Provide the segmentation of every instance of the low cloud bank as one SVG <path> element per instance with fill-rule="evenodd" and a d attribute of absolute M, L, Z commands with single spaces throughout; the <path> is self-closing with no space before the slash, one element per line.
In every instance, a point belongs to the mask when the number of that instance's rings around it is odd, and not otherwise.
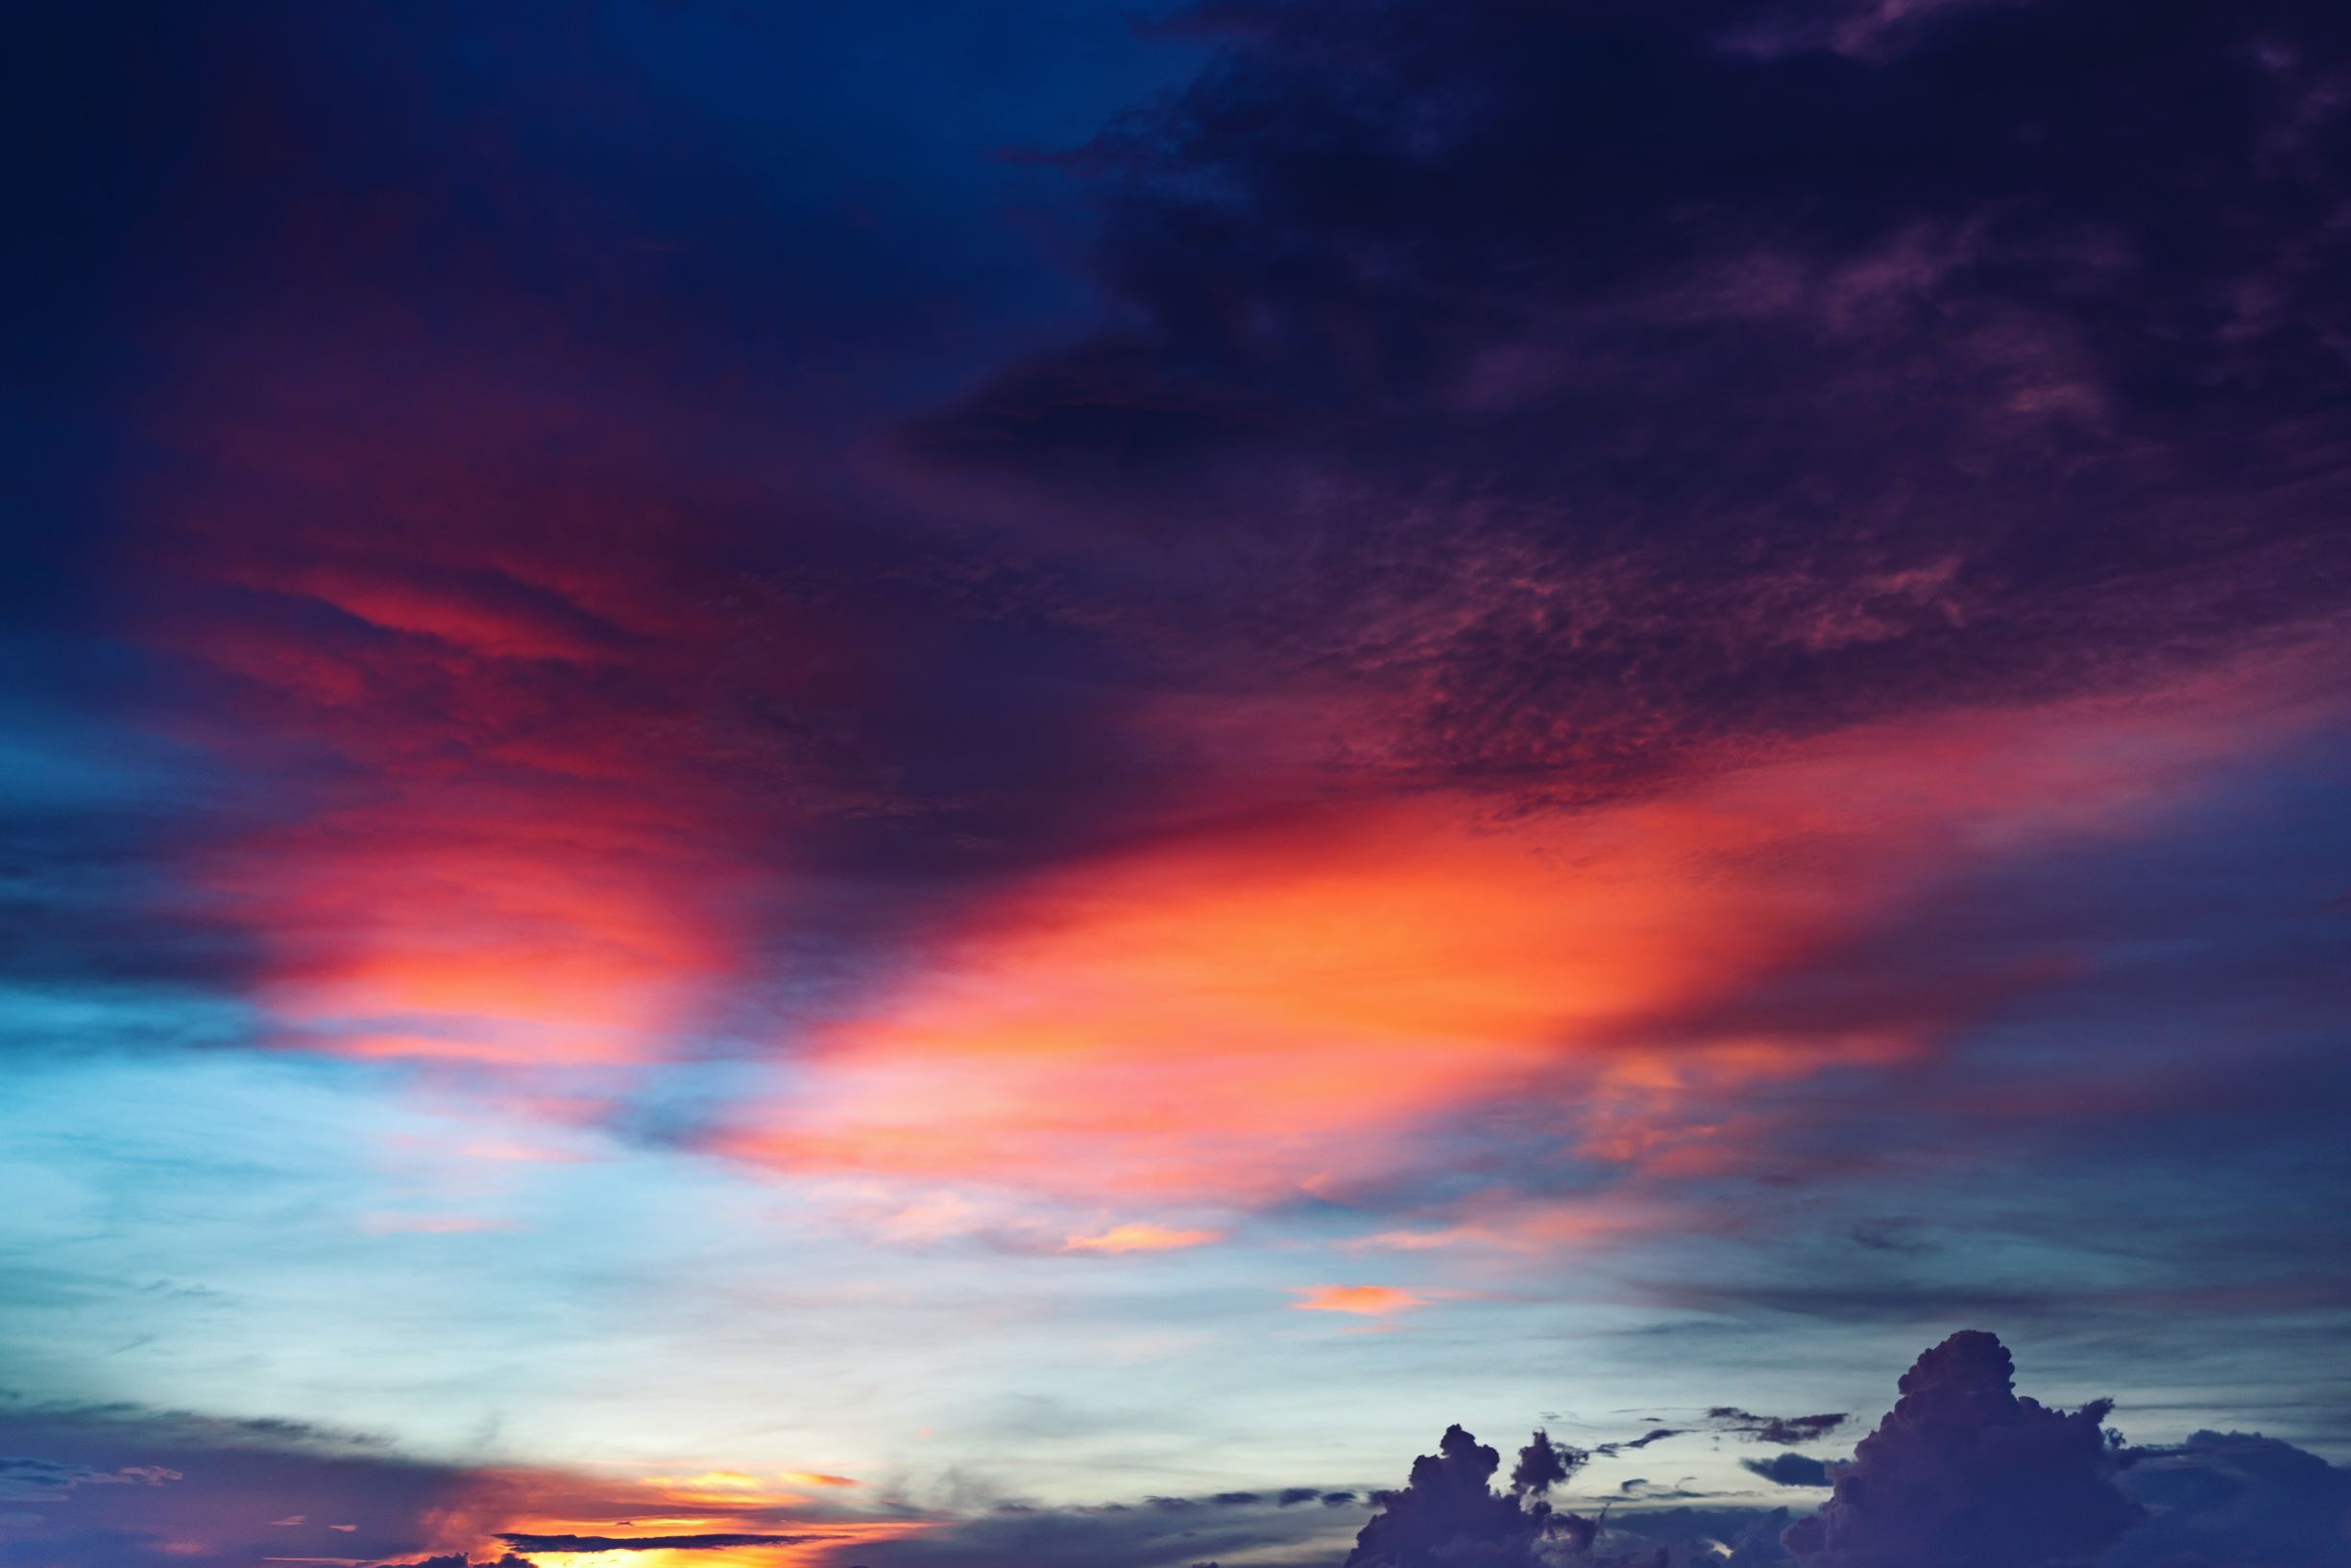
<path fill-rule="evenodd" d="M 2106 1425 L 2112 1402 L 2097 1399 L 2069 1412 L 2016 1394 L 2013 1357 L 1993 1334 L 1965 1330 L 1925 1352 L 1900 1381 L 1898 1402 L 1843 1463 L 1789 1451 L 1741 1466 L 1774 1484 L 1833 1486 L 1818 1512 L 1789 1522 L 1787 1509 L 1690 1508 L 1586 1517 L 1515 1484 L 1507 1493 L 1491 1485 L 1500 1458 L 1458 1426 L 1447 1430 L 1437 1453 L 1416 1460 L 1405 1488 L 1382 1494 L 1345 1568 L 2351 1568 L 2351 1472 L 2286 1443 L 2256 1435 L 2201 1433 L 2176 1447 L 2133 1447 Z M 1801 1439 L 1833 1430 L 1840 1416 L 1776 1421 L 1726 1407 L 1709 1412 L 1716 1430 Z M 1539 1433 L 1521 1463 L 1547 1474 L 1548 1438 Z"/>

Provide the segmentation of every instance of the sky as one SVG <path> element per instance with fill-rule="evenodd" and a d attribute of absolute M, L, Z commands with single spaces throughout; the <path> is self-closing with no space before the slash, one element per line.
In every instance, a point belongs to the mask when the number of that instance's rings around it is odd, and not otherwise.
<path fill-rule="evenodd" d="M 2351 12 L 2314 0 L 1074 0 L 174 6 L 96 0 L 11 15 L 0 398 L 0 1564 L 8 1568 L 524 1563 L 545 1568 L 1245 1568 L 1732 1562 L 1746 1568 L 2337 1568 L 2351 1561 Z"/>

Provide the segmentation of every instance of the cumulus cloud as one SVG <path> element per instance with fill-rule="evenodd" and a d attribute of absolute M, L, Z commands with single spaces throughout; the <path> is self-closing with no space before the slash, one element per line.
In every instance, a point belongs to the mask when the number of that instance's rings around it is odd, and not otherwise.
<path fill-rule="evenodd" d="M 1515 1496 L 1541 1499 L 1554 1487 L 1566 1482 L 1590 1457 L 1587 1451 L 1553 1441 L 1545 1430 L 1538 1429 L 1520 1452 L 1511 1476 L 1511 1490 Z"/>
<path fill-rule="evenodd" d="M 2118 1545 L 2101 1568 L 2351 1568 L 2351 1471 L 2313 1454 L 2262 1435 L 2204 1431 L 2176 1446 L 2134 1449 L 2125 1454 L 2124 1488 L 2148 1510 L 2148 1517 Z"/>
<path fill-rule="evenodd" d="M 1901 1399 L 1835 1476 L 1835 1492 L 1817 1515 L 1789 1526 L 1783 1543 L 1805 1568 L 2087 1568 L 2137 1520 L 2141 1510 L 2116 1484 L 2121 1461 L 2101 1427 L 2111 1403 L 2098 1400 L 2069 1413 L 2014 1394 L 2013 1357 L 1994 1335 L 1965 1330 L 1924 1353 L 1900 1381 Z"/>
<path fill-rule="evenodd" d="M 1727 1564 L 1734 1568 L 2351 1568 L 2351 1473 L 2292 1446 L 2255 1435 L 2202 1433 L 2174 1447 L 2126 1449 L 2103 1428 L 2105 1400 L 2068 1412 L 2015 1394 L 2013 1358 L 1994 1335 L 1969 1330 L 1927 1350 L 1900 1381 L 1900 1400 L 1841 1466 L 1792 1452 L 1740 1461 L 1747 1471 L 1784 1486 L 1835 1484 L 1820 1513 L 1789 1523 L 1786 1508 L 1650 1508 L 1591 1518 L 1551 1512 L 1517 1477 L 1552 1478 L 1563 1458 L 1540 1433 L 1522 1454 L 1510 1494 L 1492 1490 L 1499 1456 L 1455 1426 L 1435 1454 L 1417 1460 L 1405 1489 L 1379 1495 L 1381 1509 L 1364 1528 L 1348 1568 L 1419 1568 L 1424 1565 Z M 1617 1488 L 1630 1503 L 1684 1495 L 1636 1479 Z M 1771 1420 L 1725 1408 L 1709 1414 L 1760 1432 Z"/>
<path fill-rule="evenodd" d="M 1417 1458 L 1404 1489 L 1379 1494 L 1379 1511 L 1363 1527 L 1345 1568 L 1436 1568 L 1437 1564 L 1502 1568 L 1540 1563 L 1545 1546 L 1559 1534 L 1548 1506 L 1537 1499 L 1495 1493 L 1491 1484 L 1500 1464 L 1500 1455 L 1455 1424 L 1444 1432 L 1436 1454 Z M 1521 1468 L 1546 1474 L 1552 1461 L 1521 1456 Z M 1549 1449 L 1548 1440 L 1539 1435 L 1527 1453 Z"/>
<path fill-rule="evenodd" d="M 927 1529 L 869 1548 L 871 1568 L 1143 1568 L 1213 1561 L 1234 1564 L 1271 1560 L 1327 1561 L 1338 1557 L 1348 1525 L 1340 1511 L 1358 1501 L 1353 1491 L 1294 1486 L 1224 1492 L 1196 1497 L 1160 1496 L 1130 1503 L 1056 1506 L 1012 1501 L 962 1518 L 933 1518 Z"/>

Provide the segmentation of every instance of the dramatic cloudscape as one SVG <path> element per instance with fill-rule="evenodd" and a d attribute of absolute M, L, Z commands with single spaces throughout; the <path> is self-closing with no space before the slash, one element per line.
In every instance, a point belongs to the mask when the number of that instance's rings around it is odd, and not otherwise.
<path fill-rule="evenodd" d="M 7 561 L 0 594 L 0 1566 L 464 1568 L 2343 1568 L 2351 1563 L 2351 8 L 2312 0 L 956 0 L 23 6 L 8 28 Z"/>

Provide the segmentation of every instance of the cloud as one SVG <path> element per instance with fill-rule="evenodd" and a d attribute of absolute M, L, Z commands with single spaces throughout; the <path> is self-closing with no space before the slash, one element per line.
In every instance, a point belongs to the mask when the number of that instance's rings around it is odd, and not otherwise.
<path fill-rule="evenodd" d="M 833 1488 L 854 1487 L 863 1484 L 856 1478 L 821 1472 L 798 1471 L 778 1472 L 778 1479 L 789 1484 Z"/>
<path fill-rule="evenodd" d="M 1159 1497 L 1129 1503 L 1055 1507 L 1025 1502 L 1005 1503 L 978 1513 L 932 1520 L 932 1528 L 870 1548 L 870 1568 L 999 1568 L 1017 1563 L 1026 1568 L 1165 1568 L 1203 1561 L 1335 1560 L 1349 1531 L 1341 1510 L 1357 1501 L 1353 1492 L 1297 1486 L 1188 1497 Z"/>
<path fill-rule="evenodd" d="M 181 1472 L 157 1465 L 135 1465 L 108 1470 L 23 1458 L 0 1458 L 0 1503 L 63 1502 L 75 1488 L 84 1486 L 139 1484 L 154 1486 L 184 1479 Z"/>
<path fill-rule="evenodd" d="M 684 1552 L 802 1545 L 868 1545 L 922 1527 L 905 1511 L 815 1503 L 747 1475 L 647 1476 L 432 1462 L 400 1455 L 376 1438 L 289 1420 L 219 1418 L 125 1404 L 99 1407 L 12 1404 L 0 1398 L 0 1451 L 40 1452 L 44 1459 L 0 1460 L 0 1500 L 40 1502 L 42 1514 L 13 1524 L 0 1564 L 37 1563 L 42 1568 L 245 1568 L 261 1559 L 353 1564 L 468 1561 L 469 1556 L 516 1564 L 542 1554 Z M 837 1500 L 858 1486 L 854 1478 L 814 1472 L 775 1479 L 782 1484 L 820 1487 Z M 671 1523 L 660 1535 L 630 1520 Z"/>
<path fill-rule="evenodd" d="M 1782 1452 L 1767 1459 L 1744 1459 L 1739 1461 L 1742 1468 L 1775 1484 L 1786 1486 L 1825 1486 L 1830 1484 L 1830 1467 L 1823 1460 L 1792 1452 Z"/>
<path fill-rule="evenodd" d="M 1563 1484 L 1590 1458 L 1587 1451 L 1553 1441 L 1545 1430 L 1538 1429 L 1518 1456 L 1510 1478 L 1510 1489 L 1514 1495 L 1529 1498 L 1543 1498 L 1556 1486 Z"/>
<path fill-rule="evenodd" d="M 312 1555 L 360 1562 L 418 1554 L 436 1545 L 425 1520 L 464 1505 L 479 1486 L 479 1477 L 462 1467 L 411 1459 L 368 1436 L 290 1420 L 224 1418 L 133 1405 L 0 1404 L 0 1452 L 40 1455 L 39 1459 L 0 1461 L 0 1496 L 41 1503 L 39 1518 L 13 1528 L 0 1560 L 38 1562 L 46 1568 L 144 1568 L 171 1562 L 182 1568 L 238 1568 L 269 1556 Z"/>
<path fill-rule="evenodd" d="M 2147 1510 L 2147 1517 L 2104 1558 L 2101 1568 L 2347 1568 L 2351 1563 L 2351 1471 L 2282 1441 L 2251 1434 L 2203 1432 L 2175 1446 L 2127 1450 L 2121 1485 Z"/>
<path fill-rule="evenodd" d="M 1721 1430 L 1741 1434 L 1756 1441 L 1789 1446 L 1818 1440 L 1840 1427 L 1849 1417 L 1843 1413 L 1827 1413 L 1791 1417 L 1761 1416 L 1732 1407 L 1717 1407 L 1708 1411 L 1708 1419 Z"/>
<path fill-rule="evenodd" d="M 808 1518 L 800 1506 L 720 1499 L 749 1473 L 710 1472 L 707 1492 L 661 1481 L 650 1498 L 665 1513 L 724 1507 L 733 1529 L 620 1534 L 649 1503 L 646 1491 L 555 1472 L 458 1471 L 413 1465 L 352 1437 L 289 1423 L 223 1421 L 126 1408 L 0 1412 L 0 1437 L 19 1447 L 36 1439 L 62 1458 L 7 1461 L 0 1476 L 91 1513 L 79 1523 L 27 1517 L 17 1524 L 44 1568 L 236 1568 L 256 1559 L 430 1568 L 527 1568 L 528 1555 L 685 1554 L 800 1547 L 849 1549 L 873 1568 L 1168 1568 L 1174 1563 L 1337 1559 L 1361 1568 L 1652 1568 L 1659 1562 L 1796 1568 L 2351 1568 L 2351 1474 L 2285 1442 L 2254 1435 L 2200 1432 L 2180 1445 L 2124 1448 L 2101 1430 L 2102 1401 L 2069 1414 L 2014 1395 L 2010 1356 L 1993 1336 L 1968 1331 L 1927 1350 L 1900 1381 L 1900 1400 L 1844 1465 L 1791 1452 L 1739 1461 L 1747 1472 L 1785 1487 L 1835 1484 L 1819 1515 L 1790 1523 L 1788 1508 L 1658 1507 L 1706 1494 L 1639 1478 L 1606 1484 L 1591 1516 L 1554 1506 L 1583 1473 L 1588 1452 L 1533 1433 L 1498 1490 L 1503 1456 L 1456 1426 L 1414 1464 L 1403 1488 L 1372 1494 L 1373 1513 L 1342 1554 L 1354 1490 L 1295 1484 L 1072 1507 L 1006 1501 L 990 1508 L 910 1512 L 898 1503 Z M 326 1538 L 306 1553 L 286 1532 L 339 1514 L 360 1520 L 354 1541 Z M 1772 1429 L 1774 1418 L 1718 1406 L 1709 1421 L 1745 1436 Z M 1619 1455 L 1701 1429 L 1660 1428 L 1588 1452 Z M 454 1548 L 460 1539 L 511 1550 L 479 1563 Z M 205 1477 L 203 1488 L 172 1484 L 175 1469 Z M 272 1512 L 298 1498 L 327 1512 Z M 567 1531 L 538 1521 L 582 1520 Z"/>
<path fill-rule="evenodd" d="M 1371 1285 L 1326 1285 L 1290 1288 L 1301 1298 L 1290 1304 L 1293 1310 L 1322 1312 L 1377 1316 L 1406 1312 L 1426 1305 L 1425 1299 L 1398 1288 Z"/>
<path fill-rule="evenodd" d="M 664 1551 L 703 1551 L 740 1547 L 801 1545 L 834 1538 L 822 1532 L 792 1534 L 729 1533 L 629 1536 L 502 1532 L 497 1537 L 521 1552 L 592 1554 Z"/>
<path fill-rule="evenodd" d="M 2312 423 L 2351 391 L 2351 369 L 2327 349 L 2351 324 L 2339 277 L 2351 239 L 2325 219 L 2350 119 L 2333 86 L 2351 52 L 2341 16 L 2318 0 L 2146 11 L 2126 1 L 1921 7 L 1866 51 L 1832 44 L 1863 8 L 1846 4 L 1520 7 L 1503 0 L 1362 7 L 1315 0 L 1214 8 L 1223 50 L 1188 90 L 1127 118 L 1074 162 L 1104 213 L 1093 274 L 1118 305 L 1089 341 L 1020 361 L 910 435 L 917 459 L 957 479 L 1001 476 L 1030 508 L 1059 499 L 1097 541 L 1171 565 L 1163 601 L 1127 612 L 1203 664 L 1379 693 L 1388 724 L 1350 726 L 1351 757 L 1582 797 L 1625 789 L 1752 743 L 1899 711 L 2098 688 L 2159 676 L 2342 608 L 2351 584 L 2327 541 L 2346 485 Z M 2247 479 L 2320 472 L 2313 495 L 2274 506 Z"/>
<path fill-rule="evenodd" d="M 1489 1568 L 1539 1564 L 1546 1545 L 1571 1527 L 1565 1519 L 1554 1519 L 1547 1503 L 1494 1492 L 1490 1484 L 1501 1461 L 1497 1451 L 1481 1444 L 1457 1425 L 1444 1432 L 1437 1453 L 1417 1459 L 1404 1489 L 1378 1494 L 1379 1509 L 1362 1529 L 1345 1568 L 1437 1568 L 1442 1563 Z M 1529 1448 L 1549 1448 L 1540 1435 Z"/>
<path fill-rule="evenodd" d="M 1612 1458 L 1623 1453 L 1641 1449 L 1658 1442 L 1685 1435 L 1688 1429 L 1667 1428 L 1660 1427 L 1652 1429 L 1636 1438 L 1612 1441 L 1594 1445 L 1592 1452 L 1599 1456 Z"/>
<path fill-rule="evenodd" d="M 2121 1466 L 2101 1427 L 2110 1403 L 2097 1400 L 2070 1413 L 2013 1393 L 2013 1359 L 1996 1336 L 1966 1330 L 1925 1352 L 1900 1381 L 1901 1399 L 1835 1476 L 1833 1495 L 1816 1516 L 1790 1525 L 1783 1541 L 1804 1568 L 2067 1568 L 2090 1564 L 2138 1519 L 2140 1510 L 2115 1483 Z"/>
<path fill-rule="evenodd" d="M 1223 1232 L 1209 1229 L 1176 1229 L 1146 1223 L 1123 1223 L 1096 1235 L 1073 1235 L 1064 1242 L 1063 1251 L 1075 1252 L 1123 1253 L 1140 1251 L 1176 1250 L 1205 1245 L 1221 1239 Z"/>

